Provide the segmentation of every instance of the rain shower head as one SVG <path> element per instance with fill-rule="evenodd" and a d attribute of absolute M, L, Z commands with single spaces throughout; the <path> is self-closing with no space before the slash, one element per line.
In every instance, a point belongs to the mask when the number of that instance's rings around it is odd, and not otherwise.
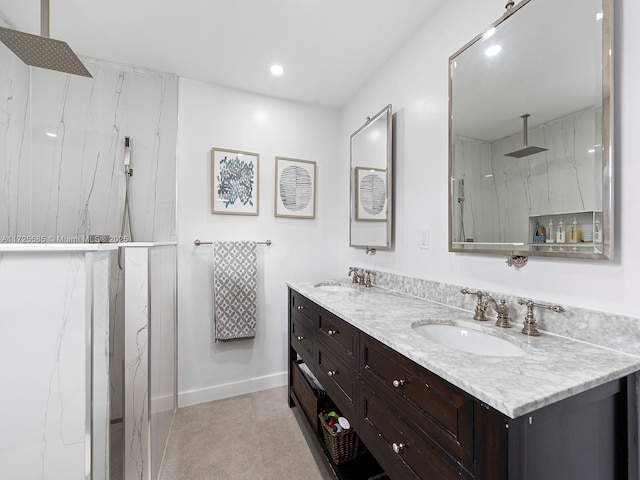
<path fill-rule="evenodd" d="M 3 27 L 0 27 L 0 40 L 17 56 L 27 65 L 88 77 L 92 76 L 66 42 L 49 38 L 49 0 L 41 0 L 41 36 L 31 34 Z"/>
<path fill-rule="evenodd" d="M 529 114 L 525 114 L 520 117 L 523 118 L 523 148 L 510 153 L 504 155 L 515 158 L 520 158 L 549 150 L 546 148 L 534 146 L 528 146 L 528 120 Z"/>

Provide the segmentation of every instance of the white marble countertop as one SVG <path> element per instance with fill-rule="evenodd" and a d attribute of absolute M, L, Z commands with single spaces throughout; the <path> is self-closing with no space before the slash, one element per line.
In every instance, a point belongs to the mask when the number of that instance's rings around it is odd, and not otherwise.
<path fill-rule="evenodd" d="M 640 370 L 640 357 L 635 356 L 544 332 L 538 338 L 521 334 L 521 324 L 507 329 L 493 326 L 495 321 L 475 322 L 471 312 L 377 287 L 368 288 L 352 285 L 348 279 L 330 280 L 352 286 L 353 290 L 334 292 L 323 291 L 313 286 L 327 281 L 287 283 L 290 287 L 364 332 L 508 416 L 516 418 L 562 399 Z M 507 339 L 527 352 L 524 356 L 500 357 L 473 354 L 451 349 L 422 337 L 411 328 L 414 323 L 434 323 L 468 322 L 493 335 Z"/>

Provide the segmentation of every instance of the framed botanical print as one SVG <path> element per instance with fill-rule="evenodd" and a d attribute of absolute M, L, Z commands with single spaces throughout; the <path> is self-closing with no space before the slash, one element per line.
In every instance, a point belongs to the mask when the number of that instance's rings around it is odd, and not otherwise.
<path fill-rule="evenodd" d="M 237 150 L 221 149 L 213 147 L 211 158 L 212 166 L 211 170 L 212 178 L 211 202 L 213 214 L 259 215 L 259 209 L 259 154 Z"/>
<path fill-rule="evenodd" d="M 283 157 L 276 157 L 275 194 L 275 206 L 274 213 L 276 217 L 286 217 L 310 219 L 315 218 L 316 183 L 316 162 Z"/>

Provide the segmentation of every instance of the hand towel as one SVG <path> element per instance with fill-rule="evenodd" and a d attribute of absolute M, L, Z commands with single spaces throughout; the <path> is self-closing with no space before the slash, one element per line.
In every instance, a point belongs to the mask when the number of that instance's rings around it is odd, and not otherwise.
<path fill-rule="evenodd" d="M 215 241 L 214 246 L 214 336 L 216 342 L 255 337 L 256 331 L 257 307 L 257 243 L 249 241 Z"/>

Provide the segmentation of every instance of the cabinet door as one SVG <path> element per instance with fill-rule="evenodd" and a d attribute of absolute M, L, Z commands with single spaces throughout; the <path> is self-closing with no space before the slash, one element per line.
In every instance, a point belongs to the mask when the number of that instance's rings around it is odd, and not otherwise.
<path fill-rule="evenodd" d="M 294 290 L 290 290 L 290 305 L 289 305 L 291 317 L 296 319 L 308 329 L 314 333 L 317 327 L 316 322 L 316 304 Z"/>
<path fill-rule="evenodd" d="M 325 347 L 322 343 L 318 342 L 317 347 L 317 365 L 316 376 L 325 389 L 332 400 L 340 410 L 343 416 L 347 417 L 352 423 L 355 416 L 355 409 L 358 380 L 357 379 L 357 373 L 347 365 L 333 352 Z"/>
<path fill-rule="evenodd" d="M 315 340 L 313 330 L 308 330 L 297 318 L 292 318 L 290 327 L 291 329 L 291 345 L 302 359 L 313 372 L 315 369 L 316 361 Z"/>
<path fill-rule="evenodd" d="M 319 308 L 317 314 L 318 334 L 316 338 L 335 353 L 343 361 L 354 369 L 356 369 L 357 356 L 356 354 L 358 342 L 358 333 L 357 329 L 341 319 L 323 309 Z"/>
<path fill-rule="evenodd" d="M 447 453 L 471 472 L 473 472 L 473 398 L 441 378 L 365 334 L 361 334 L 361 364 L 360 373 L 380 394 L 385 396 L 388 402 L 395 404 L 417 428 L 439 445 Z"/>
<path fill-rule="evenodd" d="M 361 415 L 359 419 L 361 437 L 374 454 L 376 458 L 385 470 L 393 479 L 404 480 L 409 478 L 446 480 L 453 479 L 473 479 L 469 473 L 459 467 L 455 461 L 449 457 L 442 455 L 432 442 L 415 431 L 412 425 L 405 420 L 389 403 L 386 399 L 377 394 L 367 383 L 363 382 L 360 386 L 360 395 L 359 410 Z"/>

